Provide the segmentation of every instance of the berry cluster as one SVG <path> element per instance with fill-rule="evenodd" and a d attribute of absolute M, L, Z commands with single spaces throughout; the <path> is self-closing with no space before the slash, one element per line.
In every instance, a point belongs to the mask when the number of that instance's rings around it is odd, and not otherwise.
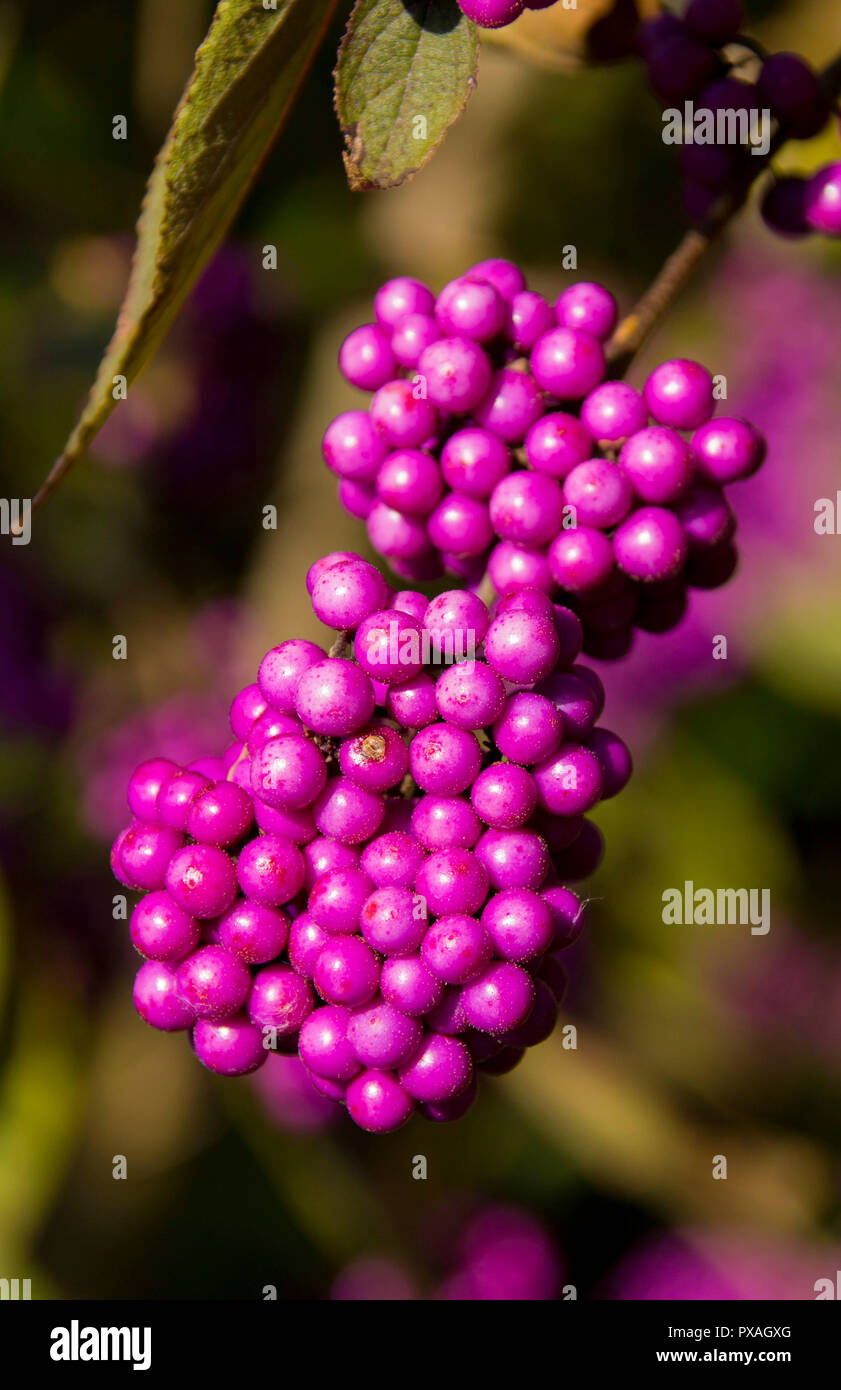
<path fill-rule="evenodd" d="M 135 1008 L 148 1023 L 166 1031 L 191 1029 L 195 1054 L 211 1071 L 234 1076 L 257 1070 L 271 1047 L 298 1052 L 318 1091 L 345 1104 L 357 1125 L 377 1133 L 399 1127 L 417 1106 L 431 1120 L 456 1119 L 473 1102 L 476 1070 L 506 1072 L 553 1030 L 564 981 L 558 955 L 581 931 L 582 902 L 563 884 L 591 873 L 601 855 L 601 836 L 585 813 L 624 786 L 632 767 L 623 741 L 597 724 L 605 696 L 597 675 L 575 662 L 582 644 L 580 621 L 537 589 L 499 600 L 493 613 L 471 592 L 455 590 L 430 600 L 416 591 L 390 592 L 378 569 L 352 553 L 333 553 L 316 562 L 306 578 L 315 614 L 340 634 L 333 652 L 353 639 L 352 660 L 304 640 L 288 640 L 264 655 L 256 682 L 239 691 L 230 710 L 235 742 L 224 755 L 181 767 L 161 758 L 142 763 L 130 780 L 127 799 L 134 820 L 118 837 L 111 856 L 115 874 L 126 886 L 145 893 L 131 914 L 131 941 L 145 960 L 134 985 Z"/>
<path fill-rule="evenodd" d="M 696 111 L 710 112 L 717 124 L 730 112 L 726 140 L 684 142 L 681 148 L 684 208 L 691 220 L 703 225 L 722 197 L 744 198 L 754 178 L 771 156 L 751 148 L 750 122 L 767 113 L 773 123 L 775 145 L 787 139 L 809 139 L 822 131 L 833 112 L 816 71 L 796 53 L 780 52 L 758 58 L 756 47 L 740 35 L 744 12 L 741 0 L 692 0 L 683 19 L 668 12 L 640 25 L 639 46 L 653 89 L 668 106 L 693 101 Z M 788 177 L 773 180 L 763 198 L 762 213 L 770 228 L 792 237 L 816 231 L 832 236 L 841 235 L 841 164 L 833 163 L 810 178 Z M 745 63 L 756 68 L 755 81 L 745 80 Z"/>
<path fill-rule="evenodd" d="M 417 280 L 401 278 L 386 282 L 375 296 L 375 322 L 355 328 L 340 347 L 339 364 L 349 382 L 374 393 L 368 410 L 350 410 L 335 418 L 324 435 L 323 454 L 329 468 L 339 477 L 339 499 L 352 514 L 366 520 L 369 540 L 402 578 L 416 581 L 437 577 L 442 568 L 474 584 L 486 568 L 496 593 L 506 596 L 526 587 L 561 596 L 585 622 L 585 651 L 600 658 L 628 651 L 634 626 L 659 633 L 673 627 L 685 609 L 687 584 L 710 588 L 728 579 L 736 562 L 731 542 L 735 521 L 721 487 L 753 473 L 764 457 L 764 442 L 753 426 L 738 418 L 713 418 L 715 389 L 711 375 L 698 363 L 675 359 L 654 369 L 641 392 L 623 381 L 606 380 L 605 343 L 616 322 L 616 302 L 603 286 L 582 281 L 567 288 L 553 305 L 527 288 L 524 275 L 511 261 L 482 262 L 446 286 L 437 297 Z"/>
<path fill-rule="evenodd" d="M 466 17 L 482 28 L 502 28 L 514 22 L 525 10 L 539 10 L 550 8 L 558 0 L 457 0 L 459 7 Z"/>

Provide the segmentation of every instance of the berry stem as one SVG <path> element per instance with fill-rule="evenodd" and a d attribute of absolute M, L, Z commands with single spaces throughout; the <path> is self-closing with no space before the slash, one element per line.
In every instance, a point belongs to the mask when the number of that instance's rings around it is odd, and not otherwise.
<path fill-rule="evenodd" d="M 347 631 L 340 631 L 335 640 L 329 649 L 328 654 L 329 658 L 340 658 L 345 656 L 348 650 L 349 634 Z"/>
<path fill-rule="evenodd" d="M 690 229 L 666 261 L 653 282 L 631 312 L 618 325 L 607 347 L 607 355 L 613 377 L 623 375 L 648 336 L 677 297 L 694 270 L 718 236 L 745 203 L 753 179 L 736 192 L 719 200 L 703 227 Z M 828 99 L 835 101 L 841 94 L 841 53 L 821 71 L 821 85 Z M 784 133 L 779 131 L 771 143 L 771 156 L 786 142 Z M 764 164 L 755 177 L 759 177 L 768 166 Z"/>

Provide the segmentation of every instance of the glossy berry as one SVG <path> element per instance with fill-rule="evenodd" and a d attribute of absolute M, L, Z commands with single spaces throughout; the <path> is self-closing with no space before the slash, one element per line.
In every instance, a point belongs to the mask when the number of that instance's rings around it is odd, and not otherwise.
<path fill-rule="evenodd" d="M 415 1053 L 421 1041 L 423 1031 L 420 1022 L 399 1011 L 392 1005 L 379 998 L 352 1011 L 348 1027 L 348 1036 L 358 1059 L 364 1067 L 391 1069 L 398 1067 Z"/>
<path fill-rule="evenodd" d="M 479 1031 L 494 1034 L 504 1033 L 524 1023 L 534 1005 L 535 987 L 531 977 L 523 967 L 509 962 L 493 962 L 477 980 L 465 987 L 462 997 L 465 1013 L 471 1026 Z"/>
<path fill-rule="evenodd" d="M 242 1007 L 251 987 L 251 975 L 244 963 L 221 946 L 211 944 L 201 947 L 179 965 L 176 976 L 178 996 L 192 1009 L 198 1018 L 219 1019 L 232 1015 Z"/>
<path fill-rule="evenodd" d="M 617 319 L 617 306 L 614 297 L 603 286 L 590 282 L 578 282 L 561 293 L 554 305 L 558 324 L 563 327 L 583 330 L 602 341 L 610 337 Z"/>
<path fill-rule="evenodd" d="M 196 844 L 180 849 L 170 860 L 166 873 L 166 886 L 170 895 L 184 910 L 201 919 L 217 918 L 229 908 L 236 896 L 237 884 L 234 863 L 230 856 L 216 847 Z"/>
<path fill-rule="evenodd" d="M 261 1028 L 271 1028 L 281 1036 L 296 1034 L 305 1020 L 312 1012 L 315 1006 L 315 1000 L 310 983 L 291 967 L 280 963 L 265 965 L 256 971 L 247 1002 L 247 1012 L 252 1022 Z"/>
<path fill-rule="evenodd" d="M 223 847 L 234 845 L 243 838 L 253 822 L 253 802 L 247 791 L 231 782 L 218 782 L 203 792 L 193 801 L 188 814 L 187 827 L 188 834 L 198 842 Z"/>
<path fill-rule="evenodd" d="M 434 977 L 448 985 L 461 984 L 478 976 L 490 961 L 493 950 L 492 940 L 484 926 L 472 915 L 458 912 L 442 916 L 430 926 L 424 937 L 421 949 L 422 959 Z"/>
<path fill-rule="evenodd" d="M 375 993 L 379 984 L 380 969 L 376 955 L 364 941 L 353 935 L 335 936 L 322 947 L 315 964 L 313 982 L 320 995 L 329 1003 L 354 1006 L 366 1003 Z"/>
<path fill-rule="evenodd" d="M 177 904 L 165 891 L 158 890 L 145 895 L 133 910 L 130 922 L 130 936 L 135 949 L 144 957 L 151 960 L 178 962 L 193 951 L 199 943 L 200 929 L 198 921 Z"/>
<path fill-rule="evenodd" d="M 531 369 L 538 386 L 561 400 L 580 400 L 602 381 L 605 371 L 605 357 L 600 342 L 594 335 L 579 328 L 559 327 L 549 331 L 538 340 L 530 356 Z"/>
<path fill-rule="evenodd" d="M 699 472 L 710 481 L 723 485 L 751 476 L 764 460 L 765 442 L 759 432 L 747 421 L 736 417 L 730 418 L 721 417 L 711 420 L 694 432 L 691 442 L 692 455 Z"/>
<path fill-rule="evenodd" d="M 633 502 L 633 486 L 626 472 L 605 459 L 591 459 L 576 466 L 566 478 L 563 487 L 563 500 L 566 506 L 574 507 L 578 524 L 599 529 L 610 529 L 619 523 L 627 514 Z"/>
<path fill-rule="evenodd" d="M 400 1128 L 409 1118 L 415 1107 L 415 1103 L 391 1071 L 371 1068 L 363 1071 L 349 1083 L 345 1095 L 348 1111 L 355 1122 L 360 1128 L 373 1133 L 388 1133 Z"/>
<path fill-rule="evenodd" d="M 348 1081 L 360 1071 L 360 1065 L 348 1036 L 350 1013 L 346 1007 L 332 1005 L 314 1010 L 301 1026 L 299 1038 L 299 1054 L 306 1067 L 318 1077 L 334 1081 Z"/>
<path fill-rule="evenodd" d="M 615 532 L 613 546 L 617 564 L 629 577 L 646 582 L 670 579 L 681 571 L 688 552 L 688 540 L 684 529 L 675 515 L 665 508 L 651 506 L 638 509 Z"/>
<path fill-rule="evenodd" d="M 149 959 L 143 963 L 135 978 L 133 990 L 133 1002 L 138 1015 L 149 1025 L 159 1030 L 169 1032 L 179 1031 L 192 1027 L 196 1019 L 195 1010 L 178 996 L 176 981 L 176 967 L 172 964 Z"/>
<path fill-rule="evenodd" d="M 454 846 L 431 853 L 418 870 L 415 882 L 416 891 L 424 901 L 430 915 L 438 916 L 476 912 L 484 902 L 488 889 L 488 875 L 483 865 L 471 851 Z"/>
<path fill-rule="evenodd" d="M 277 958 L 285 948 L 289 937 L 290 920 L 284 912 L 241 898 L 220 918 L 218 932 L 220 944 L 248 965 L 262 964 Z"/>
<path fill-rule="evenodd" d="M 128 804 L 133 816 L 138 820 L 153 821 L 157 818 L 157 799 L 162 785 L 174 775 L 180 772 L 178 765 L 169 759 L 155 758 L 140 764 L 132 774 L 128 784 L 127 795 Z"/>
<path fill-rule="evenodd" d="M 457 1095 L 469 1085 L 473 1074 L 472 1058 L 466 1045 L 457 1038 L 452 1038 L 431 1032 L 425 1037 L 417 1051 L 400 1069 L 398 1074 L 402 1087 L 417 1100 L 428 1102 L 444 1101 Z"/>
<path fill-rule="evenodd" d="M 295 694 L 295 710 L 306 727 L 316 733 L 343 737 L 354 732 L 369 720 L 375 708 L 374 692 L 365 671 L 350 661 L 328 658 L 309 667 L 300 678 Z"/>
<path fill-rule="evenodd" d="M 689 445 L 675 429 L 659 425 L 642 429 L 626 441 L 619 456 L 619 464 L 639 498 L 646 502 L 662 504 L 672 502 L 683 493 L 691 480 L 693 471 L 693 460 Z"/>
<path fill-rule="evenodd" d="M 655 368 L 646 381 L 644 394 L 649 410 L 657 422 L 679 430 L 696 428 L 706 422 L 713 413 L 714 406 L 712 378 L 707 370 L 698 363 L 685 359 L 677 359 L 666 362 Z"/>
<path fill-rule="evenodd" d="M 343 375 L 352 384 L 364 390 L 375 390 L 394 377 L 396 363 L 387 327 L 369 323 L 354 330 L 344 339 L 339 352 L 339 365 Z"/>
<path fill-rule="evenodd" d="M 428 925 L 425 904 L 408 886 L 386 886 L 377 889 L 365 900 L 360 913 L 359 924 L 364 939 L 374 950 L 388 956 L 403 956 L 412 954 L 418 950 L 425 936 Z"/>
<path fill-rule="evenodd" d="M 261 1067 L 267 1059 L 268 1052 L 263 1045 L 263 1034 L 243 1013 L 218 1021 L 202 1019 L 196 1023 L 192 1036 L 193 1047 L 199 1061 L 209 1070 L 217 1074 L 227 1076 L 240 1076 L 252 1073 Z"/>
<path fill-rule="evenodd" d="M 269 907 L 282 905 L 292 900 L 302 888 L 305 875 L 305 864 L 299 848 L 290 841 L 274 834 L 263 834 L 245 845 L 238 855 L 236 869 L 237 878 L 243 893 L 256 902 Z"/>

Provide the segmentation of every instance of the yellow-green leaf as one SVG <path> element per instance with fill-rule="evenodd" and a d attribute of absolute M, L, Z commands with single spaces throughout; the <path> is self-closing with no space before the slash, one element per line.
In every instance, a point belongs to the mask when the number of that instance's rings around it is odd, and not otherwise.
<path fill-rule="evenodd" d="M 265 8 L 254 0 L 220 0 L 208 33 L 196 55 L 196 63 L 151 176 L 137 228 L 137 245 L 129 285 L 115 330 L 78 423 L 35 500 L 36 507 L 49 494 L 90 443 L 117 403 L 115 377 L 131 381 L 155 350 L 203 268 L 226 233 L 307 72 L 336 5 L 336 0 L 277 0 L 277 9 Z"/>

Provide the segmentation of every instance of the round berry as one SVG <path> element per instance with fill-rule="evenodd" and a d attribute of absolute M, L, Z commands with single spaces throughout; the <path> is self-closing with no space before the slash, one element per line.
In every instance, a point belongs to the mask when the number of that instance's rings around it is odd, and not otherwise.
<path fill-rule="evenodd" d="M 709 372 L 697 362 L 685 359 L 674 359 L 661 364 L 649 376 L 645 385 L 644 394 L 650 412 L 658 423 L 680 430 L 696 428 L 709 420 L 714 411 L 713 381 Z"/>
<path fill-rule="evenodd" d="M 454 492 L 446 495 L 428 518 L 428 535 L 430 540 L 438 549 L 461 558 L 482 555 L 493 540 L 493 532 L 487 506 L 483 501 Z"/>
<path fill-rule="evenodd" d="M 429 1032 L 414 1055 L 401 1067 L 398 1073 L 402 1087 L 417 1100 L 429 1103 L 439 1102 L 450 1099 L 465 1090 L 473 1078 L 473 1063 L 467 1046 L 458 1039 Z"/>
<path fill-rule="evenodd" d="M 651 426 L 636 433 L 625 443 L 619 457 L 620 468 L 630 481 L 637 494 L 643 501 L 662 504 L 672 502 L 682 494 L 690 483 L 693 472 L 692 454 L 688 444 L 674 429 L 662 426 Z"/>
<path fill-rule="evenodd" d="M 267 1060 L 268 1052 L 264 1047 L 262 1033 L 244 1014 L 237 1014 L 221 1021 L 200 1019 L 193 1028 L 192 1041 L 194 1050 L 199 1061 L 209 1070 L 217 1074 L 227 1076 L 240 1076 L 252 1073 L 259 1069 Z"/>
<path fill-rule="evenodd" d="M 583 330 L 602 341 L 610 337 L 617 319 L 617 306 L 614 297 L 601 285 L 590 282 L 579 282 L 564 290 L 554 305 L 557 324 L 566 328 Z"/>
<path fill-rule="evenodd" d="M 751 476 L 763 462 L 765 454 L 765 439 L 748 421 L 735 417 L 721 417 L 709 421 L 693 434 L 691 442 L 692 454 L 699 472 L 710 481 L 722 486 Z"/>
<path fill-rule="evenodd" d="M 176 969 L 174 965 L 149 959 L 142 965 L 135 978 L 133 990 L 133 1002 L 138 1015 L 149 1025 L 159 1030 L 169 1032 L 179 1031 L 192 1027 L 196 1019 L 195 1010 L 178 996 L 176 985 Z"/>
<path fill-rule="evenodd" d="M 157 799 L 162 785 L 169 779 L 181 771 L 177 764 L 168 759 L 156 758 L 144 762 L 137 767 L 130 777 L 127 792 L 128 803 L 134 817 L 139 820 L 153 822 L 157 819 Z"/>
<path fill-rule="evenodd" d="M 536 891 L 521 889 L 509 889 L 495 895 L 487 904 L 482 913 L 481 921 L 493 942 L 494 954 L 503 961 L 522 962 L 540 956 L 549 948 L 554 939 L 554 925 L 550 907 Z"/>
<path fill-rule="evenodd" d="M 609 799 L 622 790 L 630 778 L 633 766 L 630 752 L 621 738 L 612 732 L 600 726 L 591 730 L 587 738 L 587 745 L 597 757 L 602 767 L 603 779 L 602 799 Z"/>
<path fill-rule="evenodd" d="M 348 1081 L 360 1071 L 360 1065 L 348 1037 L 350 1013 L 346 1007 L 331 1005 L 313 1010 L 301 1026 L 299 1038 L 299 1055 L 304 1064 L 318 1077 L 334 1081 Z"/>
<path fill-rule="evenodd" d="M 389 506 L 381 500 L 376 500 L 367 517 L 367 530 L 369 539 L 375 550 L 389 559 L 396 569 L 397 562 L 410 563 L 425 561 L 430 549 L 430 540 L 423 520 Z"/>
<path fill-rule="evenodd" d="M 424 849 L 414 836 L 405 830 L 388 830 L 367 843 L 362 853 L 361 866 L 376 887 L 412 887 L 418 869 L 425 858 Z"/>
<path fill-rule="evenodd" d="M 566 506 L 575 508 L 576 523 L 598 529 L 609 529 L 615 526 L 627 515 L 633 500 L 633 490 L 630 480 L 622 470 L 608 460 L 595 458 L 577 465 L 568 475 L 563 484 L 563 501 Z"/>
<path fill-rule="evenodd" d="M 319 576 L 312 590 L 312 602 L 314 614 L 326 625 L 338 630 L 353 630 L 371 613 L 385 606 L 388 592 L 385 581 L 376 568 L 364 560 L 347 560 L 336 564 Z M 378 479 L 388 462 L 388 458 L 381 467 Z M 401 456 L 391 454 L 390 459 Z"/>
<path fill-rule="evenodd" d="M 161 784 L 156 800 L 156 811 L 153 817 L 160 825 L 181 831 L 186 831 L 187 823 L 190 807 L 197 796 L 212 785 L 211 780 L 197 771 L 177 770 Z"/>
<path fill-rule="evenodd" d="M 682 570 L 688 551 L 688 540 L 683 526 L 672 512 L 662 507 L 649 506 L 638 509 L 618 527 L 613 539 L 614 552 L 618 566 L 632 578 L 647 582 L 671 579 Z"/>
<path fill-rule="evenodd" d="M 548 594 L 554 590 L 555 584 L 544 549 L 524 547 L 508 541 L 501 541 L 492 551 L 488 559 L 488 574 L 496 592 L 503 596 L 515 593 L 522 588 L 537 588 Z"/>
<path fill-rule="evenodd" d="M 549 331 L 538 340 L 530 356 L 530 366 L 535 379 L 541 388 L 560 400 L 580 400 L 603 380 L 606 368 L 605 356 L 600 342 L 593 334 L 577 328 L 559 327 Z"/>
<path fill-rule="evenodd" d="M 309 806 L 324 787 L 327 777 L 327 768 L 324 758 L 312 741 L 298 735 L 284 735 L 266 742 L 256 753 L 251 763 L 251 782 L 254 794 L 270 806 L 298 808 Z"/>
<path fill-rule="evenodd" d="M 303 886 L 305 874 L 305 864 L 300 849 L 290 841 L 274 834 L 264 834 L 251 841 L 241 850 L 237 859 L 236 875 L 243 894 L 256 902 L 269 907 L 282 905 L 294 898 Z"/>
<path fill-rule="evenodd" d="M 396 1009 L 393 1005 L 379 999 L 354 1009 L 348 1027 L 348 1037 L 360 1062 L 365 1067 L 392 1069 L 398 1067 L 416 1052 L 423 1034 L 421 1023 Z"/>
<path fill-rule="evenodd" d="M 545 618 L 520 610 L 509 610 L 498 615 L 492 620 L 485 638 L 485 658 L 497 673 L 505 679 L 518 684 L 531 684 L 543 678 L 555 667 L 560 651 L 560 641 L 554 625 Z"/>
<path fill-rule="evenodd" d="M 388 451 L 386 441 L 367 412 L 359 410 L 351 410 L 336 417 L 328 427 L 322 441 L 322 453 L 328 468 L 339 478 L 362 483 L 373 483 L 380 465 Z"/>
<path fill-rule="evenodd" d="M 531 977 L 521 966 L 508 962 L 493 962 L 478 979 L 465 987 L 462 998 L 465 1014 L 471 1026 L 481 1032 L 499 1034 L 507 1032 L 525 1022 L 534 1004 L 535 987 Z"/>
<path fill-rule="evenodd" d="M 357 936 L 346 935 L 333 938 L 324 945 L 316 960 L 313 981 L 321 997 L 329 1003 L 352 1007 L 365 1003 L 373 997 L 379 985 L 380 967 L 376 956 L 369 946 Z"/>
<path fill-rule="evenodd" d="M 468 661 L 451 666 L 440 675 L 435 687 L 435 697 L 438 710 L 443 718 L 456 727 L 467 730 L 474 730 L 488 726 L 502 711 L 505 701 L 505 690 L 500 676 L 487 663 Z"/>
<path fill-rule="evenodd" d="M 508 314 L 506 324 L 506 334 L 515 348 L 524 353 L 530 352 L 538 338 L 555 326 L 555 316 L 552 308 L 541 294 L 524 289 L 513 296 L 508 305 Z"/>
<path fill-rule="evenodd" d="M 492 888 L 497 891 L 510 888 L 539 889 L 550 869 L 550 860 L 546 843 L 542 836 L 527 827 L 514 830 L 488 829 L 476 845 L 475 854 L 485 866 Z"/>
<path fill-rule="evenodd" d="M 180 997 L 194 1012 L 198 1018 L 217 1019 L 228 1017 L 237 1012 L 244 1004 L 251 986 L 251 975 L 244 963 L 221 946 L 211 944 L 199 948 L 179 965 L 176 975 L 177 991 Z"/>
<path fill-rule="evenodd" d="M 511 464 L 510 454 L 504 442 L 494 434 L 477 426 L 469 426 L 450 436 L 442 448 L 440 462 L 444 480 L 453 491 L 480 500 L 488 498 L 496 485 L 509 471 Z"/>
<path fill-rule="evenodd" d="M 428 926 L 425 905 L 408 887 L 396 886 L 386 886 L 378 889 L 370 895 L 361 909 L 360 924 L 363 937 L 374 950 L 389 956 L 404 956 L 416 952 L 424 938 Z"/>
<path fill-rule="evenodd" d="M 519 444 L 543 412 L 543 402 L 538 383 L 528 372 L 506 367 L 494 372 L 485 395 L 472 411 L 477 424 L 507 443 Z"/>
<path fill-rule="evenodd" d="M 402 780 L 408 768 L 408 749 L 399 734 L 389 726 L 373 724 L 343 742 L 339 751 L 339 763 L 341 772 L 356 784 L 373 792 L 385 791 L 399 784 Z"/>
<path fill-rule="evenodd" d="M 524 448 L 528 462 L 533 469 L 560 479 L 564 478 L 578 464 L 592 457 L 594 446 L 593 437 L 578 417 L 564 412 L 555 412 L 542 416 L 531 428 L 525 440 Z"/>
<path fill-rule="evenodd" d="M 407 277 L 396 277 L 386 282 L 377 292 L 374 302 L 375 313 L 378 322 L 394 328 L 409 314 L 418 314 L 431 315 L 434 309 L 435 300 L 431 290 L 420 281 Z"/>
<path fill-rule="evenodd" d="M 358 1127 L 373 1133 L 388 1133 L 400 1128 L 409 1119 L 415 1108 L 415 1103 L 402 1086 L 392 1071 L 371 1068 L 363 1071 L 349 1083 L 345 1096 L 348 1112 Z"/>
<path fill-rule="evenodd" d="M 281 713 L 292 716 L 295 712 L 295 694 L 301 678 L 306 671 L 325 660 L 326 654 L 322 647 L 303 639 L 291 639 L 269 650 L 263 658 L 258 673 L 259 688 L 271 708 Z"/>
<path fill-rule="evenodd" d="M 620 381 L 609 381 L 597 386 L 583 401 L 581 409 L 581 419 L 594 439 L 602 446 L 618 444 L 646 426 L 648 419 L 648 411 L 641 393 L 627 383 Z"/>
<path fill-rule="evenodd" d="M 255 973 L 247 1004 L 247 1012 L 252 1022 L 261 1028 L 271 1028 L 281 1036 L 296 1034 L 304 1021 L 312 1012 L 315 1007 L 315 999 L 309 982 L 288 965 L 276 963 L 264 966 Z"/>
<path fill-rule="evenodd" d="M 432 315 L 413 313 L 402 317 L 393 329 L 391 340 L 391 348 L 397 362 L 404 367 L 416 367 L 423 351 L 437 341 L 441 335 L 437 322 Z"/>
<path fill-rule="evenodd" d="M 720 488 L 714 485 L 702 482 L 694 485 L 675 507 L 675 513 L 685 530 L 689 545 L 692 550 L 708 550 L 718 546 L 729 539 L 735 529 L 735 517 Z"/>
<path fill-rule="evenodd" d="M 435 916 L 470 913 L 477 912 L 485 900 L 489 886 L 487 873 L 483 865 L 471 851 L 457 847 L 433 852 L 419 868 L 415 882 L 417 893 L 424 899 L 428 912 Z"/>
<path fill-rule="evenodd" d="M 248 965 L 263 964 L 276 959 L 285 948 L 289 937 L 290 919 L 284 912 L 241 898 L 221 918 L 218 925 L 219 943 L 230 952 Z"/>
<path fill-rule="evenodd" d="M 166 891 L 157 890 L 144 896 L 132 912 L 130 923 L 130 936 L 135 949 L 144 957 L 151 960 L 178 962 L 193 951 L 198 944 L 201 930 L 198 921 L 177 904 Z"/>
<path fill-rule="evenodd" d="M 467 271 L 465 278 L 471 280 L 475 279 L 482 280 L 493 286 L 505 300 L 511 300 L 516 293 L 526 289 L 526 279 L 519 267 L 509 260 L 501 258 L 490 258 L 476 264 Z"/>
<path fill-rule="evenodd" d="M 310 667 L 299 680 L 295 696 L 295 709 L 306 727 L 317 733 L 343 737 L 352 733 L 370 720 L 375 708 L 375 697 L 369 678 L 359 666 L 348 660 L 329 658 Z"/>
<path fill-rule="evenodd" d="M 560 529 L 564 513 L 564 497 L 559 484 L 555 479 L 543 473 L 526 470 L 518 470 L 502 479 L 495 488 L 489 503 L 490 518 L 494 529 L 501 538 L 526 546 L 540 546 L 548 544 Z"/>
<path fill-rule="evenodd" d="M 391 346 L 389 330 L 377 324 L 366 324 L 355 329 L 344 339 L 339 352 L 339 367 L 346 380 L 363 390 L 374 391 L 393 378 L 397 365 Z"/>
<path fill-rule="evenodd" d="M 549 547 L 548 560 L 552 575 L 558 584 L 573 593 L 584 592 L 597 587 L 607 580 L 614 568 L 614 553 L 610 540 L 601 532 L 586 525 L 560 531 Z"/>
<path fill-rule="evenodd" d="M 368 616 L 358 627 L 354 644 L 354 656 L 363 673 L 387 685 L 398 684 L 419 674 L 423 666 L 423 658 L 420 623 L 409 614 L 395 609 L 383 609 Z"/>
<path fill-rule="evenodd" d="M 542 695 L 529 692 L 519 692 L 509 696 L 502 714 L 493 726 L 493 736 L 500 753 L 513 764 L 525 765 L 537 763 L 554 751 L 561 742 L 563 727 L 560 713 L 552 701 Z"/>
<path fill-rule="evenodd" d="M 601 798 L 604 781 L 602 766 L 595 753 L 580 744 L 563 743 L 557 751 L 535 767 L 534 774 L 540 805 L 546 810 L 557 816 L 577 816 L 592 808 Z"/>
<path fill-rule="evenodd" d="M 236 896 L 237 879 L 233 861 L 224 851 L 212 846 L 195 844 L 181 849 L 172 857 L 166 872 L 166 886 L 169 893 L 178 905 L 194 916 L 203 920 L 218 917 L 230 907 Z"/>
<path fill-rule="evenodd" d="M 446 284 L 436 300 L 435 315 L 443 332 L 483 342 L 493 339 L 501 332 L 506 318 L 506 305 L 502 297 L 492 285 L 485 281 L 473 279 L 460 278 Z"/>
<path fill-rule="evenodd" d="M 223 847 L 235 844 L 242 838 L 253 822 L 253 802 L 247 791 L 231 782 L 216 783 L 200 794 L 192 804 L 189 812 L 187 826 L 189 835 L 198 842 Z"/>
<path fill-rule="evenodd" d="M 369 409 L 370 419 L 375 429 L 391 448 L 410 448 L 420 446 L 435 433 L 438 423 L 437 412 L 428 399 L 416 396 L 411 383 L 398 378 L 380 387 L 373 397 Z"/>
<path fill-rule="evenodd" d="M 420 798 L 412 814 L 411 823 L 412 833 L 424 848 L 430 851 L 453 848 L 470 849 L 476 843 L 483 829 L 482 824 L 467 800 L 462 797 L 444 797 L 427 795 Z"/>
<path fill-rule="evenodd" d="M 438 712 L 435 695 L 435 681 L 423 671 L 408 680 L 388 687 L 386 702 L 387 713 L 403 727 L 409 729 L 419 729 L 437 720 Z"/>
<path fill-rule="evenodd" d="M 343 775 L 330 779 L 314 806 L 316 824 L 321 834 L 349 845 L 359 844 L 371 838 L 379 828 L 385 814 L 385 804 L 383 796 L 356 785 Z"/>
<path fill-rule="evenodd" d="M 373 882 L 361 867 L 350 866 L 336 868 L 326 871 L 313 885 L 308 898 L 307 911 L 312 920 L 331 934 L 351 934 L 359 931 L 361 910 L 373 890 Z"/>
<path fill-rule="evenodd" d="M 311 979 L 314 972 L 316 962 L 322 948 L 329 941 L 329 933 L 312 920 L 308 913 L 301 913 L 295 918 L 290 927 L 288 945 L 288 957 L 291 965 L 304 978 Z"/>
<path fill-rule="evenodd" d="M 465 790 L 474 782 L 481 766 L 481 747 L 473 733 L 445 723 L 437 723 L 420 730 L 413 738 L 410 747 L 410 771 L 417 785 L 425 791 L 451 797 Z"/>
<path fill-rule="evenodd" d="M 117 857 L 127 885 L 137 889 L 158 890 L 165 886 L 169 866 L 185 842 L 183 835 L 174 829 L 142 821 L 135 821 L 119 836 Z"/>
<path fill-rule="evenodd" d="M 526 823 L 530 818 L 537 804 L 537 790 L 533 777 L 523 768 L 514 764 L 499 762 L 486 767 L 479 775 L 471 790 L 471 802 L 476 813 L 486 824 L 499 829 L 514 829 Z"/>

